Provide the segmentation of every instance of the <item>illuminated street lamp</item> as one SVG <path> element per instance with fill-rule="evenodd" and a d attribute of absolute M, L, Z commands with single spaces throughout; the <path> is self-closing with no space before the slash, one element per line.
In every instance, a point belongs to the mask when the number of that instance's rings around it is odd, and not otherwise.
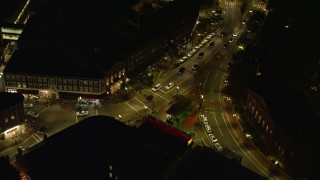
<path fill-rule="evenodd" d="M 177 88 L 177 92 L 176 96 L 179 97 L 179 89 L 180 89 L 177 85 L 176 90 Z"/>
<path fill-rule="evenodd" d="M 145 114 L 145 118 L 147 115 L 147 108 L 149 107 L 145 106 L 144 105 Z"/>
<path fill-rule="evenodd" d="M 122 117 L 119 113 L 118 117 L 119 115 L 119 120 L 122 120 Z"/>
<path fill-rule="evenodd" d="M 203 95 L 200 95 L 201 102 L 200 103 L 200 108 L 202 108 L 203 101 L 204 97 Z"/>

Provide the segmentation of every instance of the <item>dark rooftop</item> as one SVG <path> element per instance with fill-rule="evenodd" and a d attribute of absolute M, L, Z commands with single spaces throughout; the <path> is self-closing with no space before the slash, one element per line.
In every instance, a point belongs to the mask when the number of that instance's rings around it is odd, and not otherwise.
<path fill-rule="evenodd" d="M 16 12 L 18 12 L 18 8 L 19 9 L 24 5 L 27 0 L 1 0 L 0 5 L 0 22 L 11 23 L 12 23 L 13 17 L 14 19 L 17 15 Z"/>
<path fill-rule="evenodd" d="M 23 101 L 24 100 L 24 96 L 22 94 L 16 93 L 0 92 L 0 110 L 3 110 L 10 107 L 15 105 Z"/>
<path fill-rule="evenodd" d="M 181 140 L 169 135 L 147 123 L 144 124 L 138 128 L 130 127 L 108 116 L 92 116 L 50 137 L 30 150 L 27 154 L 23 155 L 27 163 L 31 177 L 36 180 L 41 179 L 93 179 L 97 180 L 102 179 L 108 179 L 109 172 L 121 179 L 154 179 L 159 176 L 173 159 L 186 149 L 186 144 Z M 112 170 L 109 169 L 112 165 Z"/>
<path fill-rule="evenodd" d="M 0 159 L 0 170 L 1 168 L 0 175 L 0 179 L 3 180 L 16 180 L 20 179 L 20 176 L 18 171 L 10 164 L 9 157 L 7 156 L 1 156 Z"/>
<path fill-rule="evenodd" d="M 172 169 L 171 174 L 169 179 L 175 180 L 176 179 L 190 180 L 219 179 L 224 179 L 229 180 L 234 179 L 257 180 L 261 180 L 265 178 L 248 169 L 244 167 L 239 164 L 234 160 L 229 159 L 209 148 L 205 147 L 201 147 L 197 146 L 185 158 L 181 160 L 179 164 L 177 164 L 175 168 Z"/>
<path fill-rule="evenodd" d="M 171 30 L 172 26 L 186 17 L 190 16 L 189 9 L 195 9 L 192 3 L 197 2 L 193 0 L 166 3 L 159 9 L 152 11 L 149 6 L 145 6 L 146 10 L 139 13 L 130 8 L 137 1 L 124 0 L 111 2 L 96 0 L 89 2 L 55 0 L 51 5 L 41 4 L 33 4 L 32 9 L 35 15 L 31 16 L 18 42 L 19 48 L 13 55 L 4 72 L 17 73 L 63 76 L 97 78 L 101 78 L 112 66 L 126 58 L 126 56 L 145 44 L 165 35 Z"/>
<path fill-rule="evenodd" d="M 252 91 L 259 95 L 264 99 L 273 119 L 277 126 L 285 132 L 288 136 L 292 138 L 296 138 L 301 135 L 304 130 L 311 131 L 318 131 L 319 125 L 308 104 L 302 93 L 293 88 L 288 84 L 284 81 L 280 81 L 270 76 L 260 76 L 254 79 L 253 79 L 250 86 Z"/>

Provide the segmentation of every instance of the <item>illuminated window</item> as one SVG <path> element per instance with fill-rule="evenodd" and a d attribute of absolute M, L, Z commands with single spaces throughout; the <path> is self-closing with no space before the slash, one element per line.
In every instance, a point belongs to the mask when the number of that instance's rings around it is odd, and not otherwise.
<path fill-rule="evenodd" d="M 13 115 L 11 115 L 11 120 L 14 120 L 15 118 L 15 116 Z"/>
<path fill-rule="evenodd" d="M 5 123 L 8 123 L 8 118 L 5 118 Z"/>

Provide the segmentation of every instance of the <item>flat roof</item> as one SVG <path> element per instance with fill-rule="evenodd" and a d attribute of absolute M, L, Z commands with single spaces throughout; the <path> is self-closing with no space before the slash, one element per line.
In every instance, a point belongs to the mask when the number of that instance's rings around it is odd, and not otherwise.
<path fill-rule="evenodd" d="M 23 155 L 30 170 L 30 174 L 33 179 L 105 179 L 109 176 L 110 166 L 112 166 L 112 174 L 120 179 L 154 179 L 162 173 L 174 157 L 178 156 L 186 147 L 182 140 L 166 133 L 147 123 L 144 124 L 138 128 L 128 126 L 119 121 L 107 116 L 91 116 L 49 137 L 39 144 L 35 146 Z"/>
<path fill-rule="evenodd" d="M 24 96 L 22 94 L 18 93 L 12 93 L 4 92 L 0 92 L 0 110 L 6 109 L 19 103 L 23 101 L 24 100 Z"/>
<path fill-rule="evenodd" d="M 197 146 L 188 154 L 184 156 L 184 158 L 172 168 L 168 179 L 181 179 L 188 180 L 211 179 L 235 179 L 258 180 L 265 180 L 265 178 L 243 166 L 235 161 L 223 156 L 223 155 L 216 152 L 210 148 Z"/>
<path fill-rule="evenodd" d="M 110 3 L 97 0 L 86 3 L 78 1 L 67 2 L 57 0 L 54 5 L 42 6 L 33 3 L 31 9 L 36 12 L 30 18 L 22 33 L 18 42 L 19 49 L 15 51 L 5 70 L 5 73 L 15 73 L 58 76 L 67 76 L 85 78 L 102 78 L 109 69 L 118 62 L 123 60 L 130 54 L 154 39 L 158 37 L 162 37 L 170 31 L 173 25 L 182 20 L 190 8 L 195 8 L 188 6 L 182 6 L 176 2 L 168 3 L 157 11 L 152 11 L 148 5 L 145 10 L 139 13 L 134 11 L 130 8 L 134 3 L 128 0 L 124 0 Z M 195 0 L 190 0 L 183 3 L 188 4 Z M 180 9 L 185 10 L 181 12 L 177 13 Z"/>

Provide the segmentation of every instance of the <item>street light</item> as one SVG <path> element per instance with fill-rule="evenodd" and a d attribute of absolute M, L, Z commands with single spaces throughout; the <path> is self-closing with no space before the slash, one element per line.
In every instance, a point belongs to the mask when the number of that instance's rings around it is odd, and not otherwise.
<path fill-rule="evenodd" d="M 200 103 L 200 108 L 202 108 L 203 100 L 204 100 L 204 96 L 202 95 L 200 95 L 201 102 Z"/>
<path fill-rule="evenodd" d="M 179 87 L 177 85 L 176 90 L 177 88 L 177 92 L 176 96 L 179 97 Z"/>
<path fill-rule="evenodd" d="M 118 117 L 119 115 L 119 120 L 122 120 L 122 117 L 119 113 Z"/>
<path fill-rule="evenodd" d="M 144 105 L 145 114 L 145 118 L 147 115 L 147 108 L 149 107 L 145 106 Z"/>

